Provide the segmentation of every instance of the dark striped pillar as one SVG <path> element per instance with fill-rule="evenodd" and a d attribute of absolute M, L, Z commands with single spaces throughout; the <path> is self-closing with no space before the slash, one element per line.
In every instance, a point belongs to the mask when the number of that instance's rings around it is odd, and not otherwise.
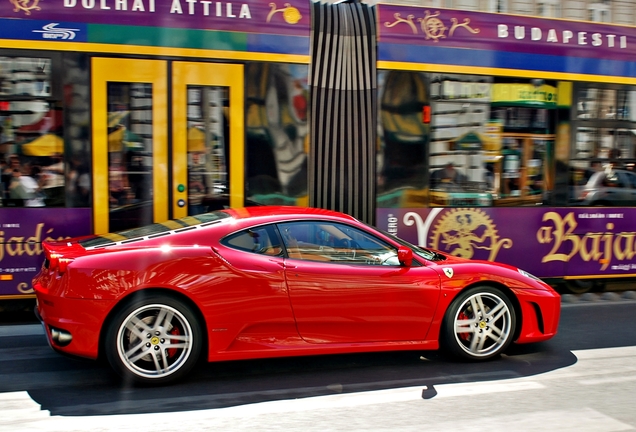
<path fill-rule="evenodd" d="M 347 3 L 333 4 L 314 2 L 312 8 L 311 60 L 309 80 L 311 106 L 310 117 L 309 200 L 311 206 L 341 211 L 371 224 L 375 223 L 375 172 L 377 112 L 376 51 L 376 20 L 374 7 L 360 3 Z"/>

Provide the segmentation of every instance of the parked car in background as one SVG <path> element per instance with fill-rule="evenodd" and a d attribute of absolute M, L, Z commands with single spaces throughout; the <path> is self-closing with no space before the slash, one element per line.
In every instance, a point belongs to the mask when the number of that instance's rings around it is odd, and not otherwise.
<path fill-rule="evenodd" d="M 617 169 L 599 171 L 592 174 L 588 181 L 578 193 L 578 202 L 580 205 L 599 206 L 631 206 L 636 205 L 636 173 L 626 170 Z"/>

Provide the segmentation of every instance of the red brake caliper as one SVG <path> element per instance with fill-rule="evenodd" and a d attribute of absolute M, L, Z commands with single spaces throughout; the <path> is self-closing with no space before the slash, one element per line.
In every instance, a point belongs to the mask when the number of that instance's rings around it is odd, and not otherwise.
<path fill-rule="evenodd" d="M 462 340 L 468 341 L 470 338 L 470 333 L 460 333 L 459 336 Z M 458 320 L 468 320 L 469 318 L 464 312 L 460 312 L 460 313 L 458 316 Z"/>
<path fill-rule="evenodd" d="M 174 357 L 177 353 L 178 348 L 168 348 L 167 351 L 168 358 L 170 358 Z M 173 328 L 169 333 L 169 334 L 176 335 L 180 335 L 181 333 L 178 327 L 173 327 Z M 170 340 L 170 344 L 175 344 L 179 342 L 176 340 Z"/>

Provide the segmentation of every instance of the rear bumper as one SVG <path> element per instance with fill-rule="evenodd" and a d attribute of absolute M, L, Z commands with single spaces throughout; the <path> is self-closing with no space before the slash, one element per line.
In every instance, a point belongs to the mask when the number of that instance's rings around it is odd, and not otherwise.
<path fill-rule="evenodd" d="M 99 342 L 103 323 L 114 302 L 106 301 L 79 299 L 69 299 L 37 293 L 37 303 L 35 313 L 37 317 L 42 323 L 49 345 L 55 350 L 66 354 L 93 359 L 97 359 L 99 352 Z"/>
<path fill-rule="evenodd" d="M 37 302 L 34 308 L 34 313 L 36 317 L 39 321 L 43 328 L 44 334 L 45 334 L 50 347 L 54 349 L 55 349 L 52 344 L 48 329 L 41 315 L 40 314 Z"/>

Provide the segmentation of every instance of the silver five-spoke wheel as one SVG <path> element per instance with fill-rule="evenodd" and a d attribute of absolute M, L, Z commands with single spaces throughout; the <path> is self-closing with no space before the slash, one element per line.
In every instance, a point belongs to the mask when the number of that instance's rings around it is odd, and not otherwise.
<path fill-rule="evenodd" d="M 197 361 L 201 347 L 201 332 L 198 322 L 188 307 L 179 301 L 170 297 L 154 296 L 131 303 L 127 308 L 120 311 L 110 325 L 106 338 L 107 356 L 113 368 L 125 378 L 142 383 L 165 383 L 185 374 Z"/>
<path fill-rule="evenodd" d="M 444 325 L 444 343 L 451 352 L 461 357 L 475 360 L 488 359 L 503 352 L 512 341 L 516 324 L 516 318 L 514 309 L 507 296 L 497 289 L 489 287 L 475 287 L 459 295 L 448 310 Z"/>

